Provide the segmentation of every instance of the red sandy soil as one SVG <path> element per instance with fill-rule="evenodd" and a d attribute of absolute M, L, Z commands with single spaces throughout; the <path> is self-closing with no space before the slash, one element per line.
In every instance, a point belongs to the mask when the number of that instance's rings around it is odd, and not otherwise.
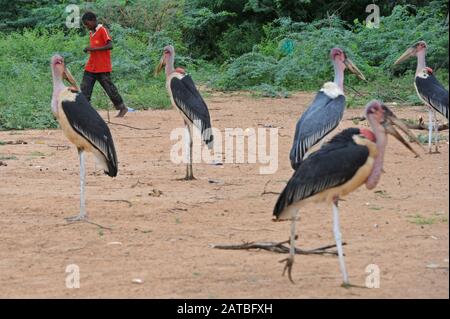
<path fill-rule="evenodd" d="M 449 230 L 448 225 L 449 205 L 449 142 L 440 143 L 440 154 L 416 157 L 390 137 L 385 163 L 385 173 L 375 190 L 369 191 L 363 186 L 340 203 L 342 229 L 348 270 L 352 284 L 365 286 L 367 264 L 377 264 L 381 271 L 380 289 L 342 288 L 338 260 L 333 256 L 297 256 L 293 271 L 294 285 L 281 275 L 284 266 L 278 262 L 287 256 L 268 251 L 220 250 L 211 248 L 209 244 L 237 244 L 250 241 L 283 241 L 289 238 L 289 223 L 272 223 L 271 213 L 278 195 L 269 192 L 280 192 L 292 173 L 288 157 L 296 122 L 314 95 L 299 93 L 288 99 L 257 99 L 241 95 L 213 94 L 207 100 L 214 126 L 222 130 L 227 127 L 255 128 L 270 125 L 279 128 L 279 170 L 274 175 L 259 175 L 260 164 L 227 164 L 223 166 L 196 164 L 193 171 L 198 180 L 189 182 L 176 180 L 185 175 L 185 166 L 170 162 L 170 131 L 184 123 L 176 110 L 164 110 L 129 113 L 124 119 L 112 121 L 148 130 L 138 130 L 111 124 L 119 159 L 119 176 L 114 179 L 102 174 L 94 174 L 94 157 L 87 155 L 87 208 L 91 221 L 113 228 L 109 231 L 87 223 L 66 224 L 64 217 L 78 214 L 79 188 L 79 167 L 76 149 L 66 140 L 61 130 L 35 130 L 0 133 L 0 141 L 24 140 L 28 144 L 0 145 L 0 159 L 8 166 L 0 166 L 0 297 L 156 298 L 449 298 Z M 331 206 L 317 205 L 304 210 L 298 223 L 299 247 L 307 249 L 334 243 Z M 81 289 L 66 289 L 66 267 L 69 263 L 79 265 Z M 421 107 L 392 108 L 400 118 L 427 118 L 427 111 Z M 338 130 L 355 125 L 349 118 L 362 115 L 362 109 L 347 111 Z M 133 279 L 141 279 L 143 283 L 133 283 Z M 220 183 L 209 183 L 210 178 Z"/>

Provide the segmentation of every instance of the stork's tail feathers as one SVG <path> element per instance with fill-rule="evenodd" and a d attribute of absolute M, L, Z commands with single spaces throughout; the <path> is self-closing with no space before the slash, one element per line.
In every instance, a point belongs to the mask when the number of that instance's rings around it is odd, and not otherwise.
<path fill-rule="evenodd" d="M 274 220 L 278 220 L 288 205 L 287 192 L 287 186 L 286 186 L 280 195 L 277 201 L 273 211 L 273 216 Z"/>
<path fill-rule="evenodd" d="M 212 132 L 212 128 L 210 126 L 202 131 L 202 138 L 203 142 L 207 145 L 208 149 L 212 149 L 213 147 L 214 137 Z"/>
<path fill-rule="evenodd" d="M 116 177 L 118 172 L 118 164 L 116 152 L 114 146 L 112 145 L 113 146 L 108 149 L 108 157 L 106 160 L 108 169 L 109 170 L 104 172 L 111 177 Z"/>
<path fill-rule="evenodd" d="M 97 162 L 103 169 L 105 174 L 106 174 L 111 177 L 116 177 L 118 173 L 118 164 L 116 152 L 114 147 L 112 144 L 112 147 L 108 145 L 107 151 L 107 155 L 106 157 L 104 153 L 98 151 L 94 152 Z"/>
<path fill-rule="evenodd" d="M 105 170 L 105 174 L 106 174 L 111 177 L 116 177 L 118 172 L 118 170 L 117 163 L 114 163 L 110 161 L 107 161 L 108 167 L 108 171 Z"/>
<path fill-rule="evenodd" d="M 301 165 L 302 161 L 291 159 L 291 166 L 295 172 L 295 170 L 297 170 L 300 165 Z"/>

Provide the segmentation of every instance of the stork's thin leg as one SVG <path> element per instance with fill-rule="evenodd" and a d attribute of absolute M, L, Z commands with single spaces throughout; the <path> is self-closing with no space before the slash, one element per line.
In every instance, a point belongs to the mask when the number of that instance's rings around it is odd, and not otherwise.
<path fill-rule="evenodd" d="M 84 151 L 80 150 L 77 152 L 79 153 L 80 165 L 80 212 L 78 216 L 77 216 L 66 218 L 66 220 L 70 222 L 83 220 L 87 219 L 87 217 L 85 209 L 85 158 Z"/>
<path fill-rule="evenodd" d="M 283 277 L 286 272 L 287 269 L 289 279 L 293 284 L 294 282 L 292 278 L 292 268 L 294 263 L 295 251 L 296 226 L 296 222 L 298 213 L 298 210 L 294 210 L 292 214 L 291 228 L 290 239 L 290 246 L 289 257 L 285 259 L 280 261 L 280 262 L 284 262 L 286 263 L 283 271 Z"/>
<path fill-rule="evenodd" d="M 189 180 L 193 180 L 195 179 L 193 175 L 193 142 L 192 133 L 190 129 L 190 143 L 189 148 L 190 154 L 189 159 L 190 157 L 190 164 L 189 162 L 190 167 L 190 171 Z"/>
<path fill-rule="evenodd" d="M 438 148 L 439 138 L 438 131 L 439 123 L 438 123 L 436 111 L 433 111 L 434 119 L 433 123 L 434 125 L 435 143 L 435 153 L 439 153 L 439 146 Z"/>
<path fill-rule="evenodd" d="M 186 136 L 185 140 L 186 144 L 186 175 L 185 180 L 193 180 L 195 179 L 193 175 L 192 162 L 193 142 L 192 138 L 191 129 L 189 124 L 185 122 L 186 130 Z"/>
<path fill-rule="evenodd" d="M 431 150 L 432 146 L 432 142 L 433 126 L 434 122 L 432 110 L 429 110 L 429 129 L 428 146 L 428 150 L 431 155 L 432 152 Z"/>
<path fill-rule="evenodd" d="M 344 257 L 342 243 L 342 238 L 340 230 L 339 213 L 338 206 L 338 202 L 337 200 L 333 202 L 333 218 L 334 220 L 333 227 L 335 239 L 338 252 L 340 267 L 341 272 L 343 277 L 343 285 L 345 286 L 349 286 L 349 282 L 347 270 L 346 269 Z"/>

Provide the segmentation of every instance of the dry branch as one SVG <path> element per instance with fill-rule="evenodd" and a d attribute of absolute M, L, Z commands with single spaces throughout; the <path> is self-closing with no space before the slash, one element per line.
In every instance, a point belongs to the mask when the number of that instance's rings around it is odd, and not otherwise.
<path fill-rule="evenodd" d="M 56 150 L 66 150 L 70 149 L 70 146 L 66 145 L 48 145 L 49 147 L 56 148 Z"/>
<path fill-rule="evenodd" d="M 413 124 L 409 121 L 405 119 L 401 119 L 406 125 L 409 129 L 416 130 L 427 130 L 429 129 L 427 123 L 426 125 L 422 118 L 419 118 L 419 123 L 415 124 Z M 367 117 L 361 116 L 356 116 L 351 118 L 347 119 L 349 120 L 354 121 L 365 121 Z M 438 126 L 438 131 L 442 131 L 450 129 L 449 128 L 449 123 L 446 123 Z"/>
<path fill-rule="evenodd" d="M 240 250 L 261 249 L 270 251 L 278 253 L 289 253 L 289 247 L 285 245 L 291 241 L 289 240 L 281 242 L 244 242 L 243 244 L 221 245 L 210 244 L 210 248 L 229 250 Z M 337 255 L 337 251 L 329 251 L 329 249 L 337 247 L 335 245 L 329 245 L 309 250 L 304 250 L 299 248 L 295 248 L 295 253 L 302 255 L 313 255 L 311 254 L 320 255 Z M 347 245 L 344 242 L 343 245 Z"/>
<path fill-rule="evenodd" d="M 124 124 L 111 122 L 112 121 L 108 121 L 108 124 L 114 125 L 121 126 L 129 128 L 136 130 L 156 130 L 160 128 L 161 127 L 149 128 L 140 128 Z"/>
<path fill-rule="evenodd" d="M 127 200 L 103 200 L 106 202 L 120 202 L 127 203 L 128 205 L 128 207 L 132 207 L 133 206 L 131 202 Z"/>
<path fill-rule="evenodd" d="M 270 179 L 269 181 L 267 181 L 264 187 L 264 189 L 262 193 L 261 192 L 261 196 L 267 195 L 271 194 L 269 195 L 278 195 L 282 193 L 278 192 L 268 191 L 266 189 L 268 185 L 271 181 Z"/>
<path fill-rule="evenodd" d="M 4 144 L 9 145 L 17 145 L 28 144 L 26 141 L 22 140 L 17 140 L 15 141 L 8 141 L 4 142 Z"/>

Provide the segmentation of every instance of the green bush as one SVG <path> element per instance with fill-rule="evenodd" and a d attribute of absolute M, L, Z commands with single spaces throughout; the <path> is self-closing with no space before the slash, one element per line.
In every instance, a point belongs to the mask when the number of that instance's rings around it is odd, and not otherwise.
<path fill-rule="evenodd" d="M 416 60 L 413 59 L 399 66 L 393 67 L 393 63 L 407 47 L 422 39 L 428 42 L 429 48 L 427 57 L 428 65 L 435 69 L 438 78 L 448 86 L 448 27 L 444 23 L 446 11 L 444 1 L 435 1 L 430 6 L 412 10 L 410 6 L 396 6 L 391 15 L 382 18 L 380 28 L 369 28 L 355 19 L 352 26 L 335 16 L 309 23 L 295 22 L 288 18 L 280 18 L 264 26 L 264 36 L 261 42 L 255 46 L 252 51 L 223 65 L 222 75 L 213 84 L 218 88 L 227 90 L 265 88 L 269 85 L 279 91 L 288 90 L 317 90 L 325 82 L 333 79 L 333 68 L 329 58 L 329 52 L 334 47 L 341 47 L 366 76 L 368 82 L 361 81 L 353 75 L 346 76 L 346 85 L 367 93 L 364 99 L 377 98 L 417 104 L 421 102 L 415 97 L 415 91 L 412 85 Z"/>
<path fill-rule="evenodd" d="M 82 50 L 88 43 L 87 37 L 74 32 L 66 34 L 62 31 L 51 32 L 44 29 L 35 29 L 18 33 L 0 34 L 0 51 L 2 55 L 0 62 L 0 129 L 47 128 L 57 126 L 50 109 L 52 87 L 51 72 L 49 63 L 52 55 L 58 53 L 65 57 L 66 64 L 80 84 L 87 56 Z M 113 78 L 128 106 L 138 109 L 159 108 L 166 108 L 170 106 L 170 101 L 167 94 L 163 77 L 154 78 L 153 72 L 163 49 L 155 47 L 153 51 L 149 51 L 146 35 L 139 32 L 121 28 L 117 25 L 112 25 L 111 32 L 114 40 L 113 59 Z M 95 107 L 104 108 L 111 108 L 111 102 L 98 83 L 93 92 L 92 103 Z"/>
<path fill-rule="evenodd" d="M 333 70 L 329 57 L 329 50 L 336 45 L 343 48 L 369 80 L 364 83 L 352 75 L 346 76 L 347 93 L 353 93 L 355 89 L 365 95 L 349 94 L 348 103 L 350 107 L 362 106 L 371 98 L 415 104 L 420 104 L 412 85 L 416 61 L 412 59 L 393 68 L 392 64 L 406 48 L 422 38 L 429 43 L 428 62 L 444 85 L 448 86 L 448 26 L 444 22 L 448 13 L 448 2 L 443 0 L 413 1 L 394 1 L 383 0 L 377 1 L 381 8 L 382 17 L 380 29 L 369 29 L 362 21 L 366 18 L 365 6 L 374 1 L 366 0 L 349 0 L 344 3 L 321 0 L 115 0 L 99 0 L 92 2 L 70 0 L 14 1 L 0 0 L 0 125 L 0 129 L 43 128 L 57 126 L 50 111 L 52 86 L 49 62 L 53 53 L 60 53 L 65 57 L 67 65 L 80 83 L 87 56 L 82 50 L 88 43 L 88 32 L 83 28 L 70 30 L 65 27 L 65 7 L 71 3 L 79 3 L 82 13 L 88 9 L 96 12 L 101 23 L 105 23 L 113 36 L 113 78 L 129 107 L 140 109 L 169 107 L 170 103 L 165 88 L 164 75 L 154 78 L 153 72 L 160 59 L 163 46 L 171 44 L 176 48 L 176 65 L 183 67 L 191 74 L 196 82 L 221 90 L 255 90 L 259 96 L 286 97 L 290 91 L 301 90 L 317 91 L 324 82 L 332 80 Z M 97 108 L 111 108 L 111 103 L 100 86 L 96 85 L 91 102 Z"/>

